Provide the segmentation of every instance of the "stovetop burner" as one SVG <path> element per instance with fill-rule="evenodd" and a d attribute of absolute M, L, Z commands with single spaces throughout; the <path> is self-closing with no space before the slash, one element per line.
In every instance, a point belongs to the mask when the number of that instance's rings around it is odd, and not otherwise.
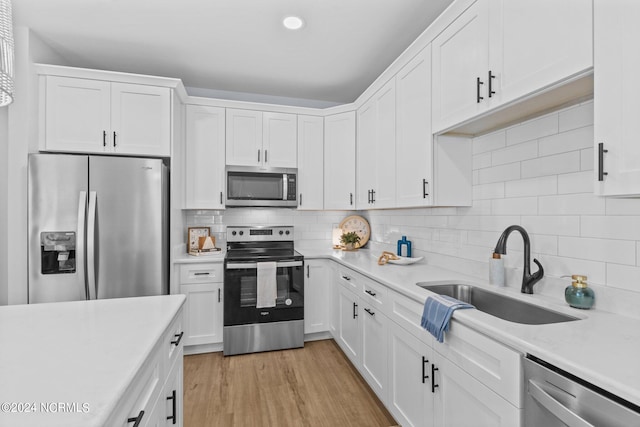
<path fill-rule="evenodd" d="M 231 226 L 227 228 L 227 250 L 226 259 L 236 261 L 245 261 L 249 262 L 264 261 L 298 260 L 304 257 L 294 250 L 293 227 L 289 226 Z"/>

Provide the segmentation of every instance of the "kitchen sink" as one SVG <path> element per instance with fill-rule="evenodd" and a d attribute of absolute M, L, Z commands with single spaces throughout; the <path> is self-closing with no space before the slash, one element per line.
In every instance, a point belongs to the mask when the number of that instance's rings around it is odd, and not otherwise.
<path fill-rule="evenodd" d="M 486 313 L 505 320 L 517 323 L 534 325 L 567 322 L 581 319 L 576 317 L 551 310 L 496 293 L 488 291 L 479 287 L 465 284 L 430 284 L 427 282 L 420 282 L 416 284 L 425 289 L 440 295 L 446 295 L 467 303 L 471 304 L 477 309 Z"/>

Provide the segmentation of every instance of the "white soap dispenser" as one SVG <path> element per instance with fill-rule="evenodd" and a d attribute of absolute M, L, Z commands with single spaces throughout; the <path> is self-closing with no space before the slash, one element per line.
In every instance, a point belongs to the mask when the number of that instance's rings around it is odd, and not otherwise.
<path fill-rule="evenodd" d="M 490 260 L 490 271 L 489 278 L 490 284 L 501 287 L 505 286 L 505 277 L 504 262 L 499 253 L 493 253 L 492 257 Z"/>

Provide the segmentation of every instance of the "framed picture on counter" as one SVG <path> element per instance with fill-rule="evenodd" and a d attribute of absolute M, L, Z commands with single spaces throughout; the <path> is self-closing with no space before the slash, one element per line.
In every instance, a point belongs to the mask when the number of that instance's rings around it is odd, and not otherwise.
<path fill-rule="evenodd" d="M 188 227 L 188 237 L 187 252 L 197 252 L 199 248 L 199 237 L 206 237 L 210 236 L 210 227 Z"/>

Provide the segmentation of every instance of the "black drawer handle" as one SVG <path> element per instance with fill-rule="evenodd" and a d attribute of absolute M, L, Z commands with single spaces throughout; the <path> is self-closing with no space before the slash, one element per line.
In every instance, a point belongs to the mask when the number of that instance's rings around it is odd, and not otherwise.
<path fill-rule="evenodd" d="M 488 75 L 488 95 L 490 99 L 496 92 L 492 89 L 492 84 L 493 78 L 494 80 L 496 76 L 492 74 L 492 72 L 493 71 L 489 70 Z"/>
<path fill-rule="evenodd" d="M 340 276 L 342 277 L 342 279 L 349 281 L 351 280 L 351 278 L 345 275 Z"/>
<path fill-rule="evenodd" d="M 143 418 L 144 414 L 144 410 L 141 410 L 138 415 L 137 417 L 128 418 L 126 423 L 130 423 L 134 422 L 133 427 L 138 427 Z"/>
<path fill-rule="evenodd" d="M 476 81 L 477 89 L 477 103 L 479 103 L 485 98 L 480 95 L 481 91 L 480 86 L 484 84 L 480 79 L 480 77 L 477 77 L 477 83 Z"/>
<path fill-rule="evenodd" d="M 103 147 L 106 147 L 106 131 L 103 130 Z"/>
<path fill-rule="evenodd" d="M 358 315 L 357 312 L 357 308 L 358 306 L 354 301 L 353 306 L 353 318 L 356 319 Z"/>
<path fill-rule="evenodd" d="M 210 274 L 210 272 L 197 272 L 193 274 L 196 276 L 209 276 Z"/>
<path fill-rule="evenodd" d="M 374 316 L 375 316 L 375 312 L 374 312 L 371 310 L 367 308 L 366 308 L 363 310 L 369 314 L 369 315 Z"/>
<path fill-rule="evenodd" d="M 115 147 L 117 146 L 116 137 L 117 136 L 115 131 L 113 131 L 113 146 Z"/>
<path fill-rule="evenodd" d="M 177 399 L 176 398 L 176 390 L 172 390 L 172 395 L 167 397 L 167 401 L 171 400 L 172 402 L 172 414 L 171 416 L 167 416 L 166 420 L 172 420 L 172 424 L 176 424 Z"/>
<path fill-rule="evenodd" d="M 427 188 L 428 181 L 425 179 L 423 179 L 423 198 L 425 198 L 430 194 L 428 193 L 427 192 Z"/>
<path fill-rule="evenodd" d="M 171 341 L 171 344 L 176 346 L 177 347 L 180 343 L 183 336 L 184 332 L 180 332 L 179 334 L 174 334 L 174 335 L 177 339 Z"/>
<path fill-rule="evenodd" d="M 422 357 L 422 382 L 424 385 L 426 381 L 429 377 L 430 376 L 426 375 L 426 366 L 429 362 L 423 355 Z"/>
<path fill-rule="evenodd" d="M 608 150 L 604 149 L 604 144 L 599 142 L 598 147 L 598 181 L 604 181 L 604 176 L 608 175 L 608 173 L 604 171 L 604 154 L 608 152 Z"/>
<path fill-rule="evenodd" d="M 371 296 L 375 297 L 376 295 L 376 293 L 369 290 L 365 290 L 365 293 L 369 294 Z"/>
<path fill-rule="evenodd" d="M 431 375 L 432 389 L 432 393 L 435 393 L 435 388 L 439 387 L 439 385 L 435 384 L 435 371 L 436 371 L 440 370 L 434 366 L 436 365 L 432 364 Z"/>

